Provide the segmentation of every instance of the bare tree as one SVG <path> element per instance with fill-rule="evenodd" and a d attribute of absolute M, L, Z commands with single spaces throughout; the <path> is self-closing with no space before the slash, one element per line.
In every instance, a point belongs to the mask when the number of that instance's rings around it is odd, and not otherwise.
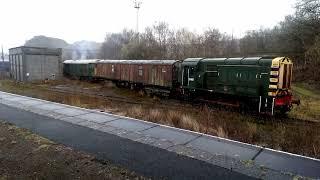
<path fill-rule="evenodd" d="M 101 54 L 103 58 L 108 58 L 117 59 L 121 58 L 128 59 L 184 59 L 190 57 L 219 57 L 224 56 L 229 57 L 242 55 L 243 56 L 272 55 L 282 55 L 294 57 L 296 69 L 309 67 L 308 63 L 316 64 L 320 62 L 319 56 L 320 18 L 320 0 L 300 0 L 297 4 L 295 14 L 287 16 L 284 20 L 274 27 L 269 29 L 263 29 L 248 31 L 244 36 L 239 39 L 225 33 L 221 33 L 217 28 L 209 28 L 200 34 L 192 32 L 185 28 L 175 30 L 169 28 L 168 24 L 164 22 L 159 22 L 150 27 L 148 27 L 141 33 L 137 34 L 130 30 L 124 30 L 120 33 L 115 33 L 107 34 L 101 49 Z M 312 75 L 312 79 L 319 77 L 317 73 Z M 296 74 L 301 73 L 298 70 Z"/>

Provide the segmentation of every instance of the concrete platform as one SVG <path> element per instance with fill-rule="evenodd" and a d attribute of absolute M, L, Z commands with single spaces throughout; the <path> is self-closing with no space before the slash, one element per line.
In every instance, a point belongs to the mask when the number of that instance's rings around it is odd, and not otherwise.
<path fill-rule="evenodd" d="M 207 136 L 203 136 L 199 138 L 192 141 L 187 144 L 187 146 L 195 148 L 198 148 L 202 150 L 207 151 L 212 154 L 226 156 L 242 160 L 251 160 L 263 149 L 258 147 L 257 147 L 230 141 L 223 139 L 217 139 L 214 141 L 212 141 L 212 138 Z"/>
<path fill-rule="evenodd" d="M 143 134 L 147 135 L 161 139 L 167 140 L 172 142 L 175 144 L 186 144 L 199 137 L 203 135 L 199 134 L 197 134 L 186 131 L 182 131 L 175 129 L 169 128 L 165 126 L 159 126 L 143 131 Z"/>
<path fill-rule="evenodd" d="M 141 121 L 137 121 L 132 119 L 120 118 L 118 118 L 118 119 L 114 121 L 109 122 L 105 123 L 110 126 L 122 129 L 129 131 L 141 131 L 152 128 L 156 126 L 155 124 L 147 123 Z"/>
<path fill-rule="evenodd" d="M 91 129 L 95 131 L 112 135 L 126 139 L 130 141 L 143 144 L 181 155 L 190 158 L 237 172 L 254 178 L 271 179 L 290 179 L 298 177 L 320 178 L 320 160 L 288 153 L 230 140 L 185 130 L 179 129 L 126 117 L 75 107 L 28 97 L 21 96 L 4 92 L 0 92 L 0 104 L 56 119 L 56 120 Z"/>
<path fill-rule="evenodd" d="M 118 119 L 121 117 L 116 117 L 112 115 L 103 114 L 97 113 L 89 113 L 91 114 L 78 115 L 74 118 L 79 118 L 89 120 L 87 121 L 92 121 L 92 122 L 104 124 L 104 123 L 112 121 L 116 119 Z"/>

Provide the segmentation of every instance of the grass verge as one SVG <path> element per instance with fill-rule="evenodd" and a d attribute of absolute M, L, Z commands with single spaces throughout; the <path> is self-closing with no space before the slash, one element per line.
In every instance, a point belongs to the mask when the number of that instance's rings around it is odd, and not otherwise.
<path fill-rule="evenodd" d="M 296 118 L 308 120 L 316 121 L 320 122 L 320 92 L 317 88 L 310 85 L 306 83 L 297 83 L 292 86 L 293 92 L 295 97 L 300 99 L 301 103 L 299 106 L 295 106 L 289 114 L 289 116 Z"/>

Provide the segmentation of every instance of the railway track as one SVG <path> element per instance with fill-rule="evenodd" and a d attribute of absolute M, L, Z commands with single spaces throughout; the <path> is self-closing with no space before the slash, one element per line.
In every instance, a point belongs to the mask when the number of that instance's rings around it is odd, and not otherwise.
<path fill-rule="evenodd" d="M 151 106 L 151 107 L 155 105 L 155 103 L 153 102 L 145 102 L 147 101 L 141 99 L 137 99 L 133 100 L 127 97 L 123 97 L 108 95 L 101 93 L 92 92 L 88 90 L 79 89 L 59 88 L 54 87 L 47 89 L 53 92 L 73 94 L 74 95 L 83 95 L 95 98 L 101 98 L 104 100 L 114 101 L 124 103 L 140 105 Z M 274 117 L 266 116 L 255 114 L 251 114 L 249 115 L 254 117 L 254 119 L 259 119 L 258 123 L 277 123 L 289 125 L 320 125 L 320 123 L 316 121 L 301 119 L 289 117 Z M 199 109 L 204 105 L 200 103 L 192 103 L 185 101 L 182 104 L 180 100 L 168 99 L 166 100 L 159 100 L 157 103 L 157 108 L 167 109 L 167 108 L 180 110 L 183 108 L 199 108 Z M 228 111 L 238 111 L 235 109 L 229 108 Z M 210 108 L 214 108 L 217 109 L 217 108 L 210 106 Z M 250 113 L 245 113 L 248 114 Z"/>
<path fill-rule="evenodd" d="M 131 98 L 124 97 L 120 97 L 109 95 L 104 94 L 100 93 L 95 93 L 84 90 L 71 90 L 55 88 L 49 88 L 49 90 L 55 92 L 72 94 L 79 95 L 83 95 L 92 97 L 97 98 L 101 98 L 105 100 L 116 101 L 131 104 L 145 105 L 149 106 L 153 106 L 154 104 L 154 102 L 147 102 L 140 99 L 134 100 L 129 99 Z M 171 107 L 177 109 L 181 109 L 181 107 L 188 107 L 184 104 L 182 104 L 177 100 L 170 100 L 171 102 L 170 103 L 164 103 L 163 100 L 161 100 L 157 103 L 157 107 L 162 108 L 167 108 L 169 104 L 170 106 Z M 175 104 L 178 103 L 179 103 L 179 105 Z M 177 102 L 174 102 L 171 101 L 176 101 Z"/>

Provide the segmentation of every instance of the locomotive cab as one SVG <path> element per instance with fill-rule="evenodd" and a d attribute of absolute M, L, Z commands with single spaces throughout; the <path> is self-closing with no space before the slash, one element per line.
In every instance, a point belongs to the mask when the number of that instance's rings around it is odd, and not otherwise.
<path fill-rule="evenodd" d="M 180 78 L 181 86 L 185 88 L 190 89 L 191 91 L 197 88 L 198 76 L 197 67 L 198 63 L 202 58 L 189 58 L 185 60 L 184 60 L 182 64 L 181 65 L 181 73 L 180 71 L 181 76 Z"/>

